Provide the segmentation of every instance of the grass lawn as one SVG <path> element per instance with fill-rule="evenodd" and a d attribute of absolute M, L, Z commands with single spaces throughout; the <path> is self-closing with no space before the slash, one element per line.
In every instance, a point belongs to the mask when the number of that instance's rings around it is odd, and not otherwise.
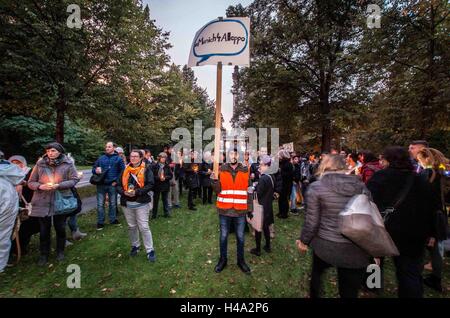
<path fill-rule="evenodd" d="M 199 206 L 198 211 L 193 213 L 184 208 L 173 211 L 172 219 L 159 218 L 150 222 L 157 258 L 156 263 L 149 263 L 141 251 L 135 259 L 128 256 L 130 246 L 123 214 L 120 215 L 121 226 L 106 226 L 103 231 L 95 231 L 96 216 L 95 212 L 79 217 L 80 228 L 90 235 L 66 249 L 66 261 L 60 264 L 56 263 L 52 253 L 49 266 L 42 268 L 35 265 L 38 255 L 38 236 L 34 237 L 30 245 L 30 253 L 24 257 L 18 266 L 7 269 L 0 277 L 0 297 L 255 297 L 307 297 L 311 262 L 311 252 L 304 256 L 299 255 L 295 246 L 295 239 L 299 233 L 303 216 L 292 216 L 285 220 L 276 219 L 276 237 L 273 243 L 273 251 L 270 255 L 264 252 L 259 259 L 247 252 L 255 243 L 250 233 L 246 233 L 246 259 L 252 270 L 252 276 L 244 275 L 236 265 L 235 240 L 233 235 L 229 238 L 229 260 L 227 268 L 221 274 L 216 274 L 213 270 L 218 258 L 218 219 L 215 209 L 211 206 Z M 65 270 L 69 264 L 78 264 L 81 269 L 81 289 L 70 289 L 66 287 L 66 281 L 69 274 Z M 324 278 L 324 297 L 337 297 L 336 274 L 334 270 L 330 270 Z M 396 293 L 392 265 L 388 260 L 386 268 L 386 285 L 384 297 L 395 297 Z M 447 297 L 447 291 L 440 295 L 426 288 L 425 297 Z M 450 277 L 446 259 L 444 284 Z M 372 294 L 361 293 L 361 297 L 376 297 Z"/>

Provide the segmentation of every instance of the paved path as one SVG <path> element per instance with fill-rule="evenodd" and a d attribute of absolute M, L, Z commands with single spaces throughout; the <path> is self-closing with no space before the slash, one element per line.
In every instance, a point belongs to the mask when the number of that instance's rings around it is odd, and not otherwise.
<path fill-rule="evenodd" d="M 92 174 L 91 170 L 81 170 L 80 172 L 84 173 L 83 174 L 83 176 L 81 180 L 77 183 L 76 187 L 79 188 L 90 185 L 89 181 Z"/>

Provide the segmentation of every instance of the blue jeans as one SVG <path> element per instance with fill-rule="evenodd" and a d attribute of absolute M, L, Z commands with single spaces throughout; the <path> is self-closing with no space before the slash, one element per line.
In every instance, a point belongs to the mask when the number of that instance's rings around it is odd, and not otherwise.
<path fill-rule="evenodd" d="M 296 201 L 297 189 L 298 187 L 296 183 L 293 183 L 292 188 L 291 194 L 290 197 L 290 208 L 291 210 L 296 209 Z"/>
<path fill-rule="evenodd" d="M 237 250 L 237 256 L 238 262 L 244 261 L 244 233 L 246 221 L 246 216 L 233 217 L 229 216 L 219 215 L 220 227 L 220 258 L 227 259 L 228 235 L 230 230 L 231 222 L 234 222 L 236 236 Z"/>
<path fill-rule="evenodd" d="M 110 224 L 116 220 L 117 196 L 117 192 L 115 187 L 111 185 L 97 185 L 97 224 L 104 224 L 105 220 L 105 210 L 104 212 L 105 196 L 107 192 L 109 199 L 109 218 Z"/>
<path fill-rule="evenodd" d="M 77 215 L 73 215 L 69 217 L 68 216 L 67 221 L 70 231 L 73 232 L 77 231 L 78 227 L 77 222 Z"/>

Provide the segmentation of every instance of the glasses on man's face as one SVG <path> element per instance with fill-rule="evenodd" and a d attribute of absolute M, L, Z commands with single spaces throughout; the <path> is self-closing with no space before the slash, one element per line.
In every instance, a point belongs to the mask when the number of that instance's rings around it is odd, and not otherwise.
<path fill-rule="evenodd" d="M 130 158 L 140 158 L 140 156 L 136 155 L 138 156 L 130 156 Z"/>

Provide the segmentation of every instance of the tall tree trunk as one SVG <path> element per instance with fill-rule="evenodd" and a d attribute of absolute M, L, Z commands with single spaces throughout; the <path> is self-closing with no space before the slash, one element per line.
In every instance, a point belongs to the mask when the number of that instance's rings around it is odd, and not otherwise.
<path fill-rule="evenodd" d="M 321 152 L 329 152 L 331 149 L 331 141 L 332 129 L 331 124 L 330 113 L 331 107 L 330 109 L 329 94 L 329 86 L 326 79 L 325 72 L 321 70 L 320 75 L 320 94 L 319 99 L 320 97 L 321 121 L 321 135 L 322 133 L 321 140 Z"/>
<path fill-rule="evenodd" d="M 436 48 L 435 33 L 436 26 L 435 25 L 436 12 L 434 7 L 432 3 L 430 3 L 430 37 L 428 43 L 428 55 L 427 78 L 427 82 L 424 86 L 424 93 L 422 98 L 421 113 L 420 138 L 425 140 L 428 136 L 428 128 L 434 124 L 431 121 L 432 116 L 430 116 L 433 112 L 432 101 L 434 97 L 435 93 L 434 91 L 435 87 L 435 76 L 434 72 Z"/>
<path fill-rule="evenodd" d="M 65 113 L 65 102 L 63 101 L 58 101 L 56 107 L 56 141 L 61 144 L 65 143 L 64 142 L 64 129 L 65 119 L 64 121 Z"/>

